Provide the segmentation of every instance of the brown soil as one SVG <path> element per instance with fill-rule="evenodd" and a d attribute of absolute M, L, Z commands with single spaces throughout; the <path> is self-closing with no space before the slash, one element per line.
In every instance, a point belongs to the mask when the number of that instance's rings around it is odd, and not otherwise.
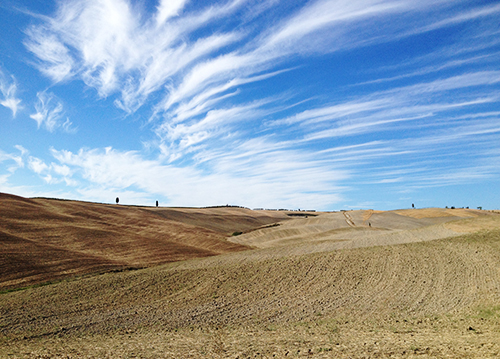
<path fill-rule="evenodd" d="M 134 207 L 48 199 L 28 199 L 0 193 L 0 289 L 15 288 L 85 274 L 133 267 L 138 268 L 169 262 L 216 255 L 229 252 L 245 250 L 245 246 L 228 242 L 226 237 L 235 231 L 243 231 L 287 219 L 286 215 L 280 212 L 252 211 L 240 208 L 213 208 L 207 209 Z"/>
<path fill-rule="evenodd" d="M 349 213 L 352 227 L 342 213 L 325 213 L 313 218 L 292 219 L 277 226 L 250 231 L 232 239 L 259 245 L 260 249 L 228 252 L 220 255 L 174 262 L 142 269 L 107 273 L 70 279 L 50 285 L 0 294 L 0 358 L 108 358 L 129 357 L 152 358 L 409 358 L 495 358 L 500 355 L 500 229 L 500 215 L 488 212 L 419 218 L 391 212 L 372 213 L 368 219 L 362 211 Z M 459 235 L 447 226 L 453 224 L 472 233 Z M 486 223 L 490 230 L 475 232 L 471 229 Z M 125 208 L 133 213 L 143 209 Z M 264 232 L 270 237 L 265 241 Z"/>

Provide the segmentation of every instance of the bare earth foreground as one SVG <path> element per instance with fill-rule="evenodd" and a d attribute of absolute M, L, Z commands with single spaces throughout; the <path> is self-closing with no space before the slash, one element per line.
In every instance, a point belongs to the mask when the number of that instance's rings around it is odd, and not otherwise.
<path fill-rule="evenodd" d="M 133 207 L 43 199 L 27 199 L 0 193 L 0 358 L 295 358 L 500 358 L 500 213 L 461 209 L 421 209 L 383 212 L 365 211 L 322 213 L 259 211 L 231 207 L 202 209 Z"/>

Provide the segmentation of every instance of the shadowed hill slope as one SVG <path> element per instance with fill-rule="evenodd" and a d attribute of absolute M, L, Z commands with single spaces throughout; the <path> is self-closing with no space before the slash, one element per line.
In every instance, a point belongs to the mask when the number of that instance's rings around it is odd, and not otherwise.
<path fill-rule="evenodd" d="M 123 206 L 38 198 L 30 199 L 0 193 L 0 288 L 13 288 L 81 274 L 131 267 L 143 267 L 164 263 L 249 249 L 243 245 L 232 243 L 226 240 L 227 235 L 235 231 L 244 231 L 286 219 L 285 213 L 257 212 L 241 208 L 177 209 Z"/>

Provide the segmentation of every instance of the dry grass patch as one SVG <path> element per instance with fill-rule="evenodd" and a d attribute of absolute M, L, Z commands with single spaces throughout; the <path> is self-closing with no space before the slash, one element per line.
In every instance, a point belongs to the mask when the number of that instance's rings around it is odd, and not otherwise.
<path fill-rule="evenodd" d="M 480 211 L 476 218 L 472 218 L 446 223 L 446 227 L 456 232 L 461 233 L 471 233 L 480 231 L 485 230 L 494 230 L 500 228 L 500 213 L 496 213 L 493 211 Z"/>
<path fill-rule="evenodd" d="M 420 219 L 425 218 L 454 217 L 477 217 L 479 211 L 475 210 L 465 209 L 460 209 L 426 208 L 418 209 L 398 210 L 394 212 L 404 216 Z"/>

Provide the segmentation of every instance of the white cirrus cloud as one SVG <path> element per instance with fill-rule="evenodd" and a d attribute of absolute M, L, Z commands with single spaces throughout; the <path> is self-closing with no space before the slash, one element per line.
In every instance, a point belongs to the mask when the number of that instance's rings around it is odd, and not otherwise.
<path fill-rule="evenodd" d="M 95 88 L 102 98 L 119 91 L 123 97 L 116 103 L 125 110 L 133 111 L 140 107 L 151 92 L 155 91 L 197 59 L 201 58 L 237 40 L 240 36 L 235 32 L 221 33 L 199 38 L 192 42 L 187 41 L 188 35 L 212 20 L 231 12 L 241 1 L 235 1 L 219 6 L 210 6 L 200 13 L 190 14 L 177 20 L 175 15 L 182 11 L 185 1 L 162 1 L 157 8 L 154 22 L 152 17 L 144 19 L 138 5 L 126 0 L 88 1 L 75 0 L 61 3 L 54 17 L 48 18 L 41 24 L 27 29 L 28 38 L 25 42 L 26 47 L 38 57 L 40 70 L 54 81 L 64 81 L 76 75 L 89 86 Z"/>
<path fill-rule="evenodd" d="M 156 21 L 159 26 L 165 23 L 165 21 L 171 18 L 179 15 L 183 8 L 186 4 L 187 0 L 161 0 L 157 8 L 157 14 Z"/>
<path fill-rule="evenodd" d="M 13 147 L 15 147 L 19 153 L 9 153 L 5 152 L 0 149 L 0 163 L 6 161 L 11 161 L 15 163 L 10 165 L 9 165 L 7 169 L 9 173 L 14 173 L 18 169 L 25 167 L 25 163 L 26 157 L 29 152 L 23 146 L 17 145 Z"/>
<path fill-rule="evenodd" d="M 35 113 L 30 115 L 30 117 L 37 122 L 38 128 L 43 127 L 50 132 L 52 132 L 58 128 L 62 128 L 66 132 L 70 133 L 75 131 L 69 118 L 63 119 L 64 115 L 63 105 L 55 95 L 49 92 L 43 91 L 38 93 L 37 94 L 37 101 L 35 104 Z"/>
<path fill-rule="evenodd" d="M 17 96 L 17 83 L 13 75 L 10 80 L 7 77 L 0 68 L 0 91 L 1 95 L 0 100 L 0 105 L 10 109 L 12 111 L 13 117 L 16 117 L 16 114 L 20 107 L 21 100 Z"/>

